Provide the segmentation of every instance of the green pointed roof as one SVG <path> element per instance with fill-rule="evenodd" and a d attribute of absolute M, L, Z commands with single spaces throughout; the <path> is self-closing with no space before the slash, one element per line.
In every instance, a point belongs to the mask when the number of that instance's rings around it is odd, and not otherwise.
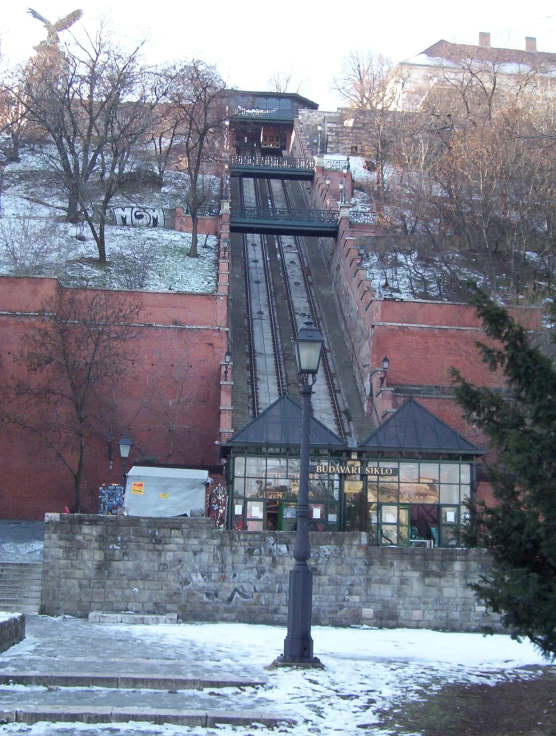
<path fill-rule="evenodd" d="M 302 408 L 287 395 L 283 395 L 224 444 L 224 446 L 242 446 L 275 447 L 279 446 L 288 447 L 299 447 L 301 438 Z M 345 447 L 346 443 L 320 421 L 311 416 L 310 421 L 310 443 L 312 447 L 332 448 L 337 447 Z"/>
<path fill-rule="evenodd" d="M 470 442 L 414 399 L 410 398 L 359 445 L 361 449 L 372 449 L 396 452 L 415 451 L 462 454 L 479 456 L 486 453 Z"/>

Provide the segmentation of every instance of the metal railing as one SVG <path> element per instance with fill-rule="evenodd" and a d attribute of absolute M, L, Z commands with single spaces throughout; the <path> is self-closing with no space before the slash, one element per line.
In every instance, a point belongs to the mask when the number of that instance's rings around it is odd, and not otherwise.
<path fill-rule="evenodd" d="M 315 210 L 276 208 L 269 212 L 260 209 L 256 207 L 244 207 L 231 207 L 231 219 L 239 219 L 273 221 L 313 223 L 324 224 L 337 224 L 339 219 L 339 212 L 335 210 Z"/>
<path fill-rule="evenodd" d="M 203 204 L 198 206 L 197 211 L 197 217 L 212 217 L 219 216 L 220 212 L 220 203 L 209 203 L 207 204 Z M 191 215 L 191 207 L 188 203 L 184 207 L 184 214 Z"/>
<path fill-rule="evenodd" d="M 286 158 L 278 156 L 272 156 L 256 157 L 248 155 L 235 155 L 230 158 L 230 166 L 238 166 L 262 168 L 297 169 L 314 169 L 315 163 L 314 158 Z"/>
<path fill-rule="evenodd" d="M 370 212 L 354 211 L 350 210 L 349 216 L 350 224 L 376 224 L 376 219 L 374 213 Z"/>
<path fill-rule="evenodd" d="M 236 108 L 230 112 L 230 117 L 242 117 L 268 119 L 280 119 L 293 120 L 295 116 L 295 112 L 290 109 L 281 110 L 279 109 L 271 109 L 273 110 L 257 108 L 250 109 Z"/>

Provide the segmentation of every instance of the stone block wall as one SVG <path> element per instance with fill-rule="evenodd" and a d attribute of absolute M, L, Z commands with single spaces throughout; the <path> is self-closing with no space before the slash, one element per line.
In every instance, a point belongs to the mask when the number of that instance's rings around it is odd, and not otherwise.
<path fill-rule="evenodd" d="M 92 611 L 162 614 L 176 613 L 183 621 L 226 621 L 286 625 L 288 584 L 295 534 L 284 532 L 251 533 L 214 530 L 212 519 L 158 519 L 52 514 L 46 516 L 41 613 L 49 615 L 65 614 L 85 617 Z M 499 629 L 499 619 L 477 603 L 468 585 L 489 569 L 489 557 L 483 550 L 369 547 L 366 533 L 311 533 L 312 554 L 310 564 L 314 572 L 313 623 L 324 625 L 346 626 L 366 624 L 383 627 L 419 627 L 460 631 L 477 631 L 489 625 Z"/>
<path fill-rule="evenodd" d="M 321 138 L 321 153 L 347 155 L 372 156 L 372 149 L 370 143 L 375 125 L 375 117 L 381 114 L 368 110 L 355 110 L 351 108 L 341 108 L 334 112 L 300 109 L 299 114 L 300 124 L 312 151 L 316 153 L 314 140 L 318 137 L 318 125 L 322 125 Z"/>
<path fill-rule="evenodd" d="M 17 613 L 13 614 L 5 614 L 0 612 L 0 653 L 21 641 L 25 638 L 26 622 L 25 615 Z"/>

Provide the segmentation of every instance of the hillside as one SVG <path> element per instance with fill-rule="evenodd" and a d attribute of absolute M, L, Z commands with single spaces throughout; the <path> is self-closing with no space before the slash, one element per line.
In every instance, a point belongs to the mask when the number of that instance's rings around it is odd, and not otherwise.
<path fill-rule="evenodd" d="M 216 286 L 216 237 L 200 236 L 198 259 L 188 258 L 191 241 L 190 235 L 163 228 L 108 226 L 107 231 L 108 264 L 102 268 L 96 263 L 97 249 L 88 227 L 82 223 L 75 226 L 64 221 L 65 203 L 64 194 L 49 163 L 49 145 L 35 143 L 23 146 L 19 162 L 6 164 L 0 174 L 0 275 L 55 276 L 66 286 L 85 286 L 114 289 L 145 289 L 151 291 L 175 291 L 193 293 L 214 293 Z M 188 185 L 188 175 L 172 169 L 166 173 L 164 186 L 160 189 L 144 184 L 118 194 L 111 206 L 139 206 L 169 208 L 183 206 Z M 208 186 L 218 191 L 219 181 L 213 177 L 206 177 Z"/>

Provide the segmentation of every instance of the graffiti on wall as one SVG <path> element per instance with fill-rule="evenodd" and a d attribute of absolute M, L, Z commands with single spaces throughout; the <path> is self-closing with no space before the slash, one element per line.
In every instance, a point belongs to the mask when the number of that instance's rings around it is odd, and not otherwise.
<path fill-rule="evenodd" d="M 121 206 L 112 209 L 115 225 L 147 227 L 164 227 L 166 226 L 164 209 L 155 207 Z"/>

